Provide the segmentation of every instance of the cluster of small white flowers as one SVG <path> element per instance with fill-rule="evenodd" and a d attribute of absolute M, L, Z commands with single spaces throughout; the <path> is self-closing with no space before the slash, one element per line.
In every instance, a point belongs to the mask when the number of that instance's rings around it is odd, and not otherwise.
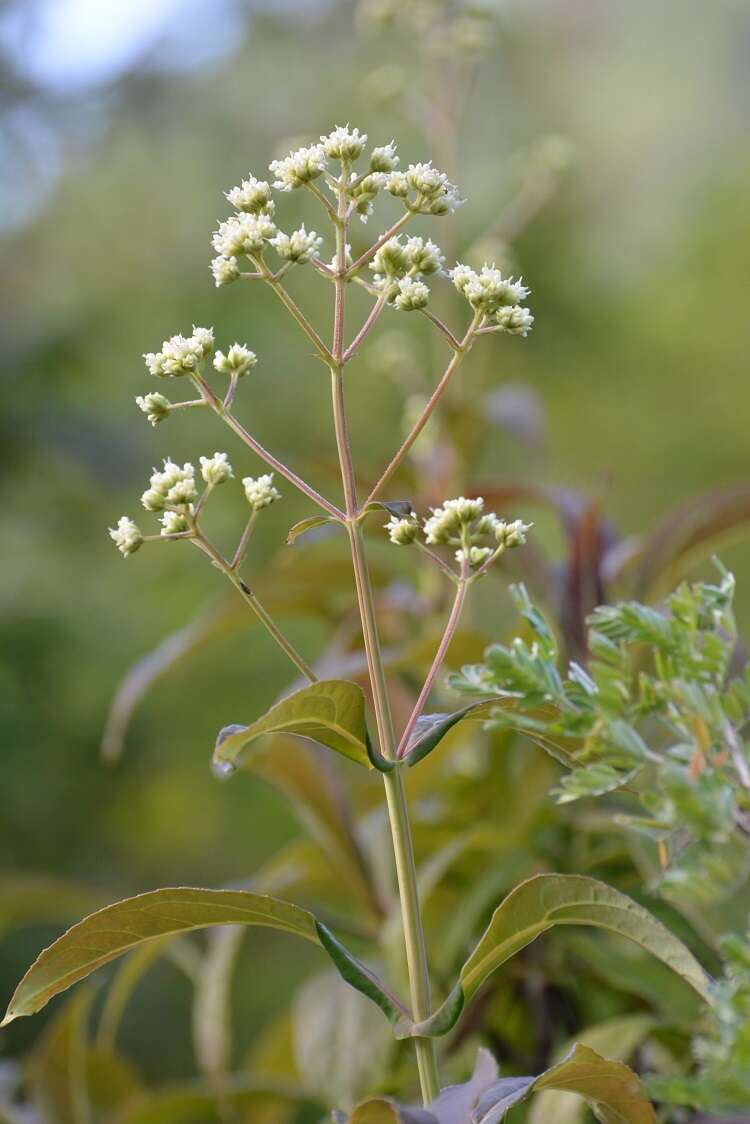
<path fill-rule="evenodd" d="M 269 168 L 275 178 L 272 185 L 279 190 L 287 192 L 305 185 L 320 176 L 326 168 L 326 156 L 323 144 L 317 144 L 307 147 L 301 147 L 282 159 L 272 161 Z"/>
<path fill-rule="evenodd" d="M 317 254 L 324 240 L 314 231 L 307 232 L 304 223 L 300 228 L 289 235 L 279 231 L 270 241 L 281 258 L 297 264 L 303 264 L 309 261 L 311 257 Z"/>
<path fill-rule="evenodd" d="M 214 341 L 213 329 L 193 326 L 193 334 L 189 337 L 176 335 L 165 341 L 160 352 L 143 354 L 146 365 L 151 374 L 160 377 L 175 377 L 189 374 L 198 369 L 202 360 L 213 351 Z"/>
<path fill-rule="evenodd" d="M 154 392 L 141 396 L 137 396 L 135 400 L 140 410 L 146 415 L 149 422 L 153 425 L 157 424 L 168 416 L 171 408 L 171 404 L 167 398 L 158 392 Z"/>
<path fill-rule="evenodd" d="M 217 350 L 213 362 L 213 367 L 217 372 L 241 377 L 257 364 L 257 358 L 254 352 L 239 343 L 233 343 L 225 355 L 221 350 Z"/>
<path fill-rule="evenodd" d="M 262 509 L 281 499 L 281 494 L 273 484 L 273 473 L 262 475 L 257 478 L 249 477 L 243 478 L 242 482 L 248 502 L 255 511 Z"/>
<path fill-rule="evenodd" d="M 362 222 L 366 223 L 373 210 L 374 201 L 379 191 L 386 187 L 388 174 L 395 170 L 399 163 L 395 142 L 391 141 L 386 145 L 377 147 L 372 150 L 369 160 L 369 172 L 361 177 L 352 171 L 351 180 L 350 197 Z"/>
<path fill-rule="evenodd" d="M 235 256 L 228 257 L 220 255 L 213 259 L 210 266 L 214 279 L 216 287 L 220 287 L 231 283 L 239 279 L 240 275 L 240 270 L 238 261 Z"/>
<path fill-rule="evenodd" d="M 403 199 L 408 209 L 416 213 L 440 216 L 451 214 L 465 201 L 460 198 L 457 186 L 450 182 L 446 174 L 433 167 L 431 162 L 412 164 L 404 172 L 394 171 L 387 176 L 385 186 L 392 195 Z"/>
<path fill-rule="evenodd" d="M 142 494 L 142 505 L 151 512 L 163 511 L 166 507 L 187 507 L 188 509 L 197 496 L 195 480 L 195 467 L 187 461 L 181 468 L 167 457 L 162 470 L 155 469 L 150 478 L 150 487 Z"/>
<path fill-rule="evenodd" d="M 185 513 L 178 511 L 165 511 L 160 517 L 159 521 L 161 525 L 161 529 L 160 533 L 162 537 L 167 537 L 175 534 L 179 534 L 189 531 L 189 525 Z"/>
<path fill-rule="evenodd" d="M 218 255 L 222 258 L 230 260 L 238 255 L 259 255 L 276 233 L 276 226 L 266 215 L 241 212 L 220 223 L 212 238 L 212 244 Z"/>
<path fill-rule="evenodd" d="M 506 549 L 524 545 L 530 526 L 520 520 L 506 522 L 493 513 L 485 513 L 483 498 L 458 497 L 444 502 L 440 507 L 433 509 L 424 522 L 422 528 L 426 543 L 432 545 L 448 545 L 457 547 L 455 558 L 461 567 L 467 564 L 470 570 L 478 569 L 491 558 L 495 558 Z M 394 515 L 385 526 L 391 541 L 398 545 L 408 545 L 415 542 L 420 528 L 416 516 L 399 517 Z"/>
<path fill-rule="evenodd" d="M 325 155 L 330 158 L 350 162 L 357 159 L 362 153 L 367 141 L 367 134 L 360 134 L 358 127 L 351 130 L 347 122 L 347 126 L 336 126 L 329 135 L 320 137 Z"/>
<path fill-rule="evenodd" d="M 393 171 L 398 167 L 400 160 L 397 154 L 397 147 L 395 141 L 391 140 L 388 144 L 374 148 L 370 156 L 370 170 L 374 173 L 389 173 Z"/>
<path fill-rule="evenodd" d="M 530 294 L 530 290 L 523 283 L 523 279 L 505 278 L 494 265 L 485 264 L 478 272 L 464 264 L 458 263 L 450 273 L 454 286 L 468 301 L 473 308 L 488 317 L 493 317 L 499 328 L 512 334 L 526 336 L 533 325 L 534 317 L 522 304 Z"/>
<path fill-rule="evenodd" d="M 275 210 L 275 204 L 271 197 L 271 188 L 267 181 L 261 181 L 250 175 L 248 179 L 242 180 L 240 185 L 232 188 L 226 195 L 227 200 L 235 210 L 252 214 L 261 214 L 272 216 Z"/>
<path fill-rule="evenodd" d="M 390 520 L 384 525 L 389 535 L 390 541 L 396 545 L 410 545 L 416 540 L 419 530 L 419 523 L 415 513 L 405 517 L 391 516 Z"/>
<path fill-rule="evenodd" d="M 137 551 L 143 543 L 143 536 L 137 525 L 127 516 L 123 515 L 119 520 L 117 526 L 109 529 L 109 535 L 123 556 L 127 557 Z"/>
<path fill-rule="evenodd" d="M 396 309 L 403 311 L 413 311 L 425 308 L 429 302 L 430 290 L 423 282 L 410 277 L 404 277 L 397 282 L 397 290 L 391 302 Z"/>
<path fill-rule="evenodd" d="M 200 456 L 201 474 L 204 480 L 208 485 L 215 486 L 224 483 L 233 478 L 233 470 L 226 453 L 217 452 L 211 457 Z"/>

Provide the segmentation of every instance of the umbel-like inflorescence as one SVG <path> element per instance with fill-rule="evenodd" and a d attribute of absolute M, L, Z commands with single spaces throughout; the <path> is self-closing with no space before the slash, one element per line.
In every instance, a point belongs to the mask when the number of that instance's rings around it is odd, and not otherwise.
<path fill-rule="evenodd" d="M 420 523 L 415 513 L 404 516 L 393 515 L 385 527 L 391 541 L 396 545 L 422 545 L 420 534 L 426 546 L 432 545 L 457 547 L 454 556 L 459 568 L 459 576 L 472 572 L 475 577 L 482 576 L 506 549 L 524 546 L 531 525 L 518 520 L 507 522 L 491 512 L 484 512 L 484 499 L 480 497 L 472 498 L 459 497 L 444 502 L 441 507 L 433 509 L 431 515 Z"/>

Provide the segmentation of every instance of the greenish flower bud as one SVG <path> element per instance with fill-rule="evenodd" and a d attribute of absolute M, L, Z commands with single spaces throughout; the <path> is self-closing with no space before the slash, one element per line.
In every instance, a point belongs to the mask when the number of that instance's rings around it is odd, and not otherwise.
<path fill-rule="evenodd" d="M 135 400 L 141 411 L 146 415 L 149 422 L 153 425 L 157 424 L 168 416 L 171 408 L 171 404 L 167 398 L 157 392 L 153 392 L 142 396 L 137 396 Z"/>
<path fill-rule="evenodd" d="M 529 309 L 515 305 L 501 307 L 497 312 L 495 318 L 498 325 L 505 332 L 526 337 L 531 329 L 535 319 Z"/>
<path fill-rule="evenodd" d="M 214 368 L 217 372 L 230 375 L 243 376 L 257 364 L 257 358 L 254 352 L 242 345 L 234 343 L 225 355 L 221 350 L 217 350 L 213 363 Z"/>
<path fill-rule="evenodd" d="M 201 473 L 204 480 L 207 484 L 214 486 L 219 485 L 234 477 L 232 467 L 228 460 L 226 453 L 216 452 L 211 458 L 200 456 Z"/>
<path fill-rule="evenodd" d="M 127 557 L 137 551 L 143 543 L 143 536 L 137 525 L 128 516 L 122 516 L 115 528 L 109 528 L 109 535 L 123 556 Z"/>
<path fill-rule="evenodd" d="M 467 560 L 471 569 L 476 569 L 491 556 L 492 552 L 491 548 L 485 547 L 471 546 L 468 552 L 462 548 L 458 549 L 455 554 L 456 561 L 461 565 Z"/>
<path fill-rule="evenodd" d="M 319 144 L 308 147 L 302 147 L 292 152 L 283 159 L 272 161 L 269 167 L 275 178 L 273 186 L 278 189 L 287 192 L 310 182 L 322 174 L 326 165 L 326 156 L 323 145 Z"/>
<path fill-rule="evenodd" d="M 423 309 L 428 305 L 430 292 L 427 286 L 422 282 L 409 277 L 405 277 L 398 281 L 398 291 L 392 301 L 395 308 L 404 311 L 411 311 Z"/>
<path fill-rule="evenodd" d="M 419 529 L 419 525 L 415 515 L 411 515 L 406 517 L 400 518 L 392 516 L 388 523 L 384 525 L 389 535 L 390 541 L 397 545 L 410 545 L 415 542 Z"/>
<path fill-rule="evenodd" d="M 240 186 L 232 188 L 226 195 L 228 201 L 236 210 L 252 214 L 260 214 L 273 215 L 275 206 L 271 196 L 271 189 L 268 182 L 258 180 L 252 176 L 241 182 Z"/>
<path fill-rule="evenodd" d="M 376 147 L 372 152 L 370 158 L 370 171 L 378 173 L 389 173 L 395 170 L 399 163 L 399 158 L 396 153 L 396 143 L 393 141 L 384 146 Z"/>
<path fill-rule="evenodd" d="M 409 268 L 409 259 L 399 236 L 394 236 L 384 243 L 374 255 L 369 267 L 376 274 L 376 278 L 381 277 L 391 279 L 403 275 Z"/>
<path fill-rule="evenodd" d="M 367 141 L 367 135 L 359 133 L 357 128 L 350 130 L 348 125 L 343 127 L 337 127 L 327 136 L 321 136 L 321 142 L 326 156 L 333 159 L 352 161 L 357 159 L 361 154 Z"/>
<path fill-rule="evenodd" d="M 500 521 L 495 530 L 495 536 L 498 544 L 510 549 L 522 546 L 526 544 L 528 532 L 534 524 L 527 524 L 520 520 L 508 522 Z"/>
<path fill-rule="evenodd" d="M 442 272 L 444 261 L 444 256 L 437 245 L 430 240 L 417 236 L 406 239 L 405 252 L 412 268 L 421 274 L 428 275 Z"/>
<path fill-rule="evenodd" d="M 212 329 L 194 327 L 192 337 L 176 335 L 163 343 L 161 352 L 153 353 L 146 353 L 144 357 L 147 367 L 151 374 L 161 377 L 177 377 L 192 373 L 198 369 L 202 360 L 213 350 L 214 337 Z"/>
<path fill-rule="evenodd" d="M 171 535 L 185 532 L 189 530 L 189 524 L 186 516 L 183 512 L 171 511 L 167 511 L 161 516 L 160 521 L 162 527 L 160 534 L 165 537 Z"/>
<path fill-rule="evenodd" d="M 303 264 L 309 261 L 311 257 L 317 254 L 323 241 L 322 237 L 317 236 L 315 231 L 307 232 L 303 223 L 299 229 L 288 235 L 280 231 L 270 241 L 281 258 L 297 264 Z"/>
<path fill-rule="evenodd" d="M 251 507 L 256 511 L 266 507 L 281 499 L 281 495 L 273 484 L 273 474 L 266 474 L 257 478 L 247 477 L 242 480 L 247 500 Z"/>
<path fill-rule="evenodd" d="M 239 279 L 241 275 L 238 261 L 236 257 L 228 257 L 220 255 L 212 260 L 210 268 L 217 288 L 231 283 Z"/>

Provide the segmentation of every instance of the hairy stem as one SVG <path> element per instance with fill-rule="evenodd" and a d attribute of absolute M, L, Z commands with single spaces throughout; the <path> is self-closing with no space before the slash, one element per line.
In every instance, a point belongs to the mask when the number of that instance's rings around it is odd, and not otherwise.
<path fill-rule="evenodd" d="M 429 420 L 436 406 L 446 389 L 452 377 L 470 348 L 478 322 L 476 314 L 458 348 L 454 353 L 442 377 L 406 438 L 373 488 L 367 499 L 367 503 L 374 501 L 397 470 Z"/>
<path fill-rule="evenodd" d="M 407 754 L 410 738 L 418 720 L 422 713 L 429 697 L 430 692 L 440 671 L 459 622 L 467 591 L 467 581 L 462 577 L 458 584 L 454 601 L 441 641 L 416 703 L 402 735 L 398 748 L 397 756 L 400 760 Z"/>
<path fill-rule="evenodd" d="M 336 258 L 334 320 L 331 369 L 333 414 L 357 596 L 381 753 L 392 761 L 396 756 L 396 742 L 386 678 L 378 634 L 376 614 L 361 525 L 357 520 L 357 498 L 355 476 L 347 429 L 343 380 L 347 218 L 345 186 L 348 170 L 345 165 L 342 171 L 336 220 Z M 405 950 L 413 1016 L 418 1022 L 430 1016 L 430 984 L 423 927 L 420 913 L 413 845 L 402 779 L 398 768 L 383 775 L 393 846 L 404 933 Z M 428 1105 L 439 1094 L 439 1080 L 434 1044 L 430 1038 L 416 1038 L 415 1048 L 423 1102 Z"/>

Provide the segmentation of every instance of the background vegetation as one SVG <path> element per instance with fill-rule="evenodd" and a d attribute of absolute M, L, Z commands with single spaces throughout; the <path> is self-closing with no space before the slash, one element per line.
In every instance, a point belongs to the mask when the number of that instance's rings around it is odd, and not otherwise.
<path fill-rule="evenodd" d="M 241 286 L 217 293 L 208 272 L 210 232 L 224 208 L 221 192 L 289 146 L 349 118 L 380 144 L 395 136 L 410 159 L 435 158 L 473 202 L 439 231 L 446 252 L 460 256 L 480 238 L 489 256 L 516 265 L 532 287 L 536 327 L 529 339 L 471 356 L 449 414 L 460 457 L 472 461 L 474 481 L 565 486 L 591 501 L 602 537 L 639 535 L 680 503 L 690 519 L 726 509 L 727 501 L 693 499 L 710 488 L 733 493 L 732 540 L 722 544 L 722 560 L 738 574 L 740 632 L 750 621 L 749 549 L 741 542 L 747 504 L 747 265 L 750 249 L 747 49 L 750 15 L 742 0 L 607 3 L 497 3 L 460 46 L 434 35 L 439 5 L 423 4 L 424 24 L 383 28 L 354 4 L 173 3 L 141 27 L 136 5 L 118 54 L 93 51 L 97 25 L 86 4 L 25 2 L 0 8 L 0 41 L 7 57 L 0 104 L 3 161 L 2 456 L 3 570 L 0 711 L 3 725 L 0 938 L 0 993 L 8 995 L 22 968 L 61 924 L 33 906 L 35 878 L 66 878 L 107 900 L 167 883 L 217 885 L 247 878 L 300 829 L 277 790 L 251 775 L 224 786 L 210 780 L 208 762 L 217 726 L 261 713 L 288 680 L 283 658 L 256 630 L 228 626 L 158 682 L 135 716 L 124 757 L 115 769 L 101 765 L 99 747 L 112 694 L 132 662 L 223 595 L 214 574 L 185 551 L 148 551 L 124 568 L 105 531 L 142 490 L 146 469 L 167 450 L 176 460 L 218 443 L 211 419 L 200 417 L 152 431 L 132 403 L 148 381 L 139 356 L 192 323 L 214 323 L 219 339 L 244 339 L 262 357 L 254 378 L 252 429 L 269 445 L 308 465 L 315 482 L 330 489 L 334 476 L 327 398 L 304 348 L 272 303 Z M 520 857 L 508 883 L 549 856 L 565 855 L 572 870 L 589 851 L 606 851 L 627 890 L 638 883 L 619 835 L 574 833 L 571 814 L 542 803 L 555 770 L 541 757 L 525 811 L 506 805 L 501 776 L 539 752 L 527 745 L 495 768 L 477 816 L 514 825 L 506 850 Z M 418 330 L 384 317 L 372 359 L 351 369 L 352 442 L 374 475 L 402 427 L 394 378 L 429 386 L 434 360 Z M 193 1074 L 188 985 L 166 961 L 135 994 L 122 1031 L 127 1050 L 148 1081 L 173 1081 Z M 281 1009 L 316 961 L 275 938 L 252 934 L 243 942 L 235 997 L 236 1049 L 244 1055 L 269 1014 Z M 622 1012 L 619 986 L 601 967 L 600 981 L 584 1002 L 573 979 L 560 987 L 561 1025 L 572 1034 L 587 1020 Z M 288 492 L 262 522 L 253 554 L 259 570 L 278 552 L 278 567 L 290 567 L 284 533 L 308 509 Z M 473 605 L 475 628 L 499 639 L 517 626 L 502 576 Z M 541 541 L 570 578 L 570 544 L 553 513 L 525 505 L 517 493 L 508 516 L 534 516 Z M 497 1013 L 498 1033 L 515 1061 L 549 1049 L 514 1010 Z M 319 650 L 327 634 L 302 595 L 286 612 L 287 629 L 306 650 Z M 321 542 L 290 563 L 323 582 L 337 564 L 335 544 Z M 479 767 L 473 742 L 440 772 L 444 799 Z M 1 1032 L 2 1057 L 22 1055 L 43 1024 L 41 1018 Z M 426 464 L 425 500 L 456 468 L 433 459 Z M 730 925 L 743 926 L 750 901 L 745 890 L 734 900 Z M 589 965 L 580 948 L 558 967 L 562 977 Z M 416 794 L 425 825 L 431 821 L 427 782 Z M 238 476 L 259 468 L 234 448 Z M 284 989 L 265 965 L 284 959 Z M 348 605 L 347 587 L 337 578 L 337 606 Z"/>

